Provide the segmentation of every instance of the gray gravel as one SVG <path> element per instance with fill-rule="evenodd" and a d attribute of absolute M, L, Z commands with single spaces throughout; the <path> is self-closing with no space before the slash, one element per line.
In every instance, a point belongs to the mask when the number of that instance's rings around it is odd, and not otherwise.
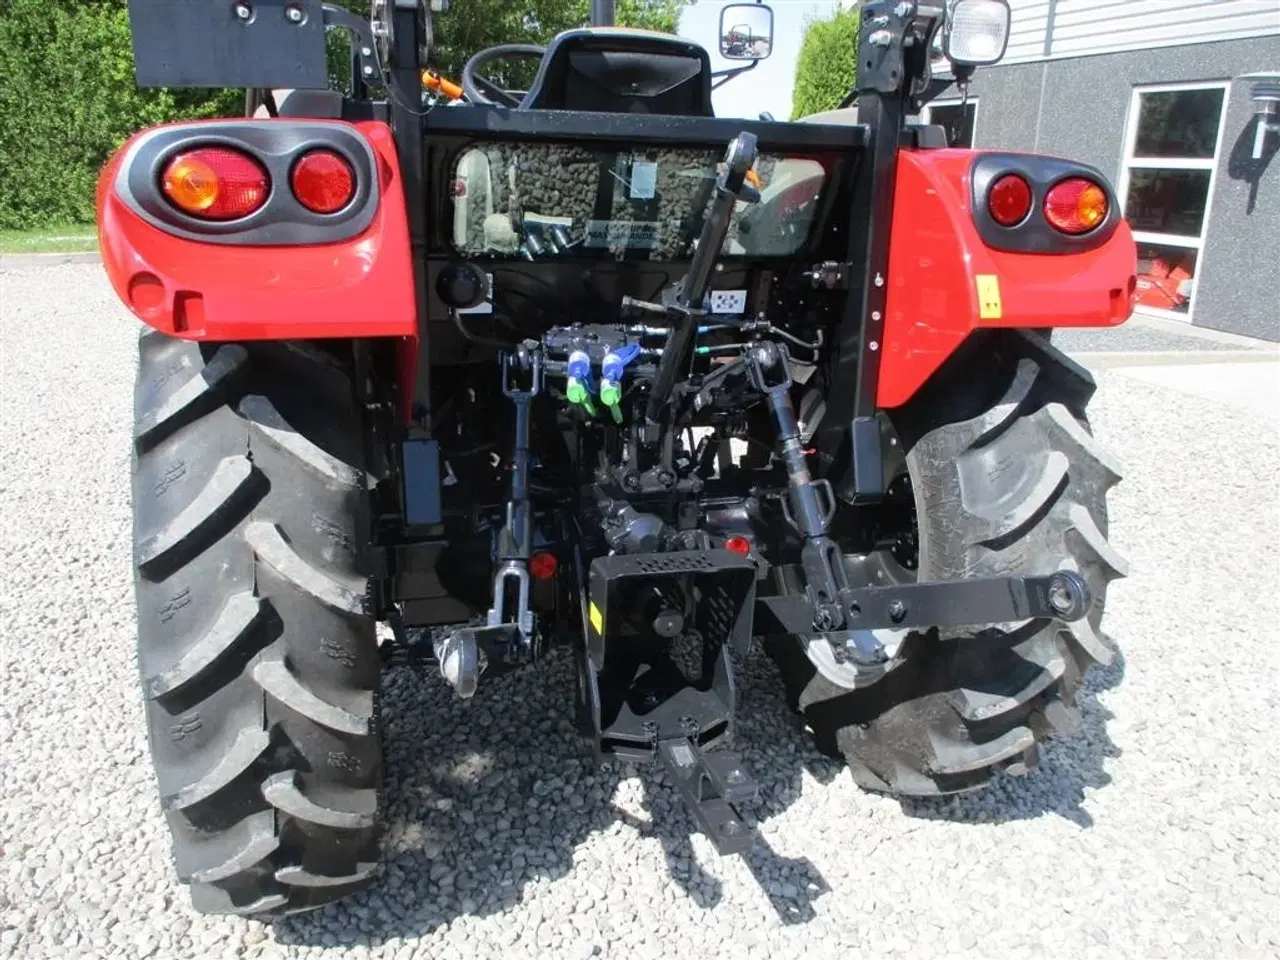
<path fill-rule="evenodd" d="M 1117 328 L 1088 328 L 1055 330 L 1053 342 L 1068 352 L 1102 352 L 1106 353 L 1152 351 L 1168 352 L 1175 351 L 1230 351 L 1243 349 L 1239 345 L 1226 341 L 1188 335 L 1181 335 L 1137 323 L 1129 323 Z"/>
<path fill-rule="evenodd" d="M 688 825 L 672 791 L 654 776 L 593 769 L 568 729 L 569 663 L 492 684 L 470 705 L 402 673 L 389 677 L 391 825 L 383 879 L 356 901 L 275 926 L 194 916 L 172 875 L 135 686 L 127 476 L 135 325 L 113 301 L 98 266 L 68 265 L 0 274 L 3 314 L 0 362 L 0 570 L 4 571 L 0 681 L 0 956 L 136 957 L 337 956 L 422 957 L 842 957 L 865 954 L 1009 956 L 1276 956 L 1279 952 L 1280 702 L 1277 696 L 1280 433 L 1276 422 L 1102 372 L 1095 430 L 1124 458 L 1129 476 L 1113 496 L 1113 539 L 1132 561 L 1133 578 L 1114 587 L 1108 627 L 1125 654 L 1111 670 L 1093 673 L 1082 698 L 1085 725 L 1075 739 L 1049 747 L 1040 772 L 964 799 L 906 805 L 860 793 L 838 767 L 816 755 L 785 711 L 771 666 L 758 655 L 747 664 L 739 691 L 749 760 L 763 782 L 761 848 L 746 860 L 719 860 Z"/>

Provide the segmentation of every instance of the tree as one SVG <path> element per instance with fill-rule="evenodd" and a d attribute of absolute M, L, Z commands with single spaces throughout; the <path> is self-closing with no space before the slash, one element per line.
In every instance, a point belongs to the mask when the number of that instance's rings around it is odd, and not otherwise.
<path fill-rule="evenodd" d="M 126 0 L 0 0 L 0 229 L 89 223 L 93 218 L 94 189 L 101 166 L 129 135 L 146 126 L 183 118 L 236 115 L 243 109 L 243 90 L 155 90 L 136 87 Z M 435 18 L 437 49 L 431 66 L 456 80 L 467 58 L 486 46 L 519 42 L 544 43 L 560 31 L 589 22 L 589 0 L 455 0 L 449 11 Z M 674 32 L 684 0 L 616 0 L 618 25 Z M 369 15 L 370 0 L 337 0 L 361 16 Z M 508 71 L 512 79 L 531 78 L 533 62 L 525 62 L 524 73 Z M 335 31 L 331 67 L 340 62 L 338 36 Z M 505 80 L 497 65 L 491 73 Z"/>
<path fill-rule="evenodd" d="M 5 0 L 0 18 L 0 228 L 24 228 L 92 222 L 94 189 L 101 164 L 134 131 L 148 125 L 182 117 L 208 116 L 234 111 L 244 94 L 204 90 L 140 90 L 135 83 L 127 14 L 123 0 L 82 0 L 78 2 L 39 0 Z"/>
<path fill-rule="evenodd" d="M 811 20 L 806 26 L 796 65 L 796 77 L 793 98 L 792 120 L 838 107 L 856 81 L 859 11 L 855 10 L 839 10 L 831 19 Z"/>
<path fill-rule="evenodd" d="M 434 26 L 436 43 L 432 67 L 457 80 L 468 58 L 483 48 L 506 43 L 545 43 L 560 31 L 589 24 L 590 0 L 528 0 L 524 3 L 512 3 L 508 0 L 457 0 L 446 13 L 436 18 Z M 685 0 L 616 0 L 617 25 L 674 33 Z M 520 74 L 508 74 L 503 79 L 512 76 L 513 85 L 518 85 Z"/>

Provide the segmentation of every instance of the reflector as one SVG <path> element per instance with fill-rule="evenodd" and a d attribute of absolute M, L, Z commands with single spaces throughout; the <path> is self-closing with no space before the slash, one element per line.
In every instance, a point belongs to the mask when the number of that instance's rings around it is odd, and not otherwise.
<path fill-rule="evenodd" d="M 337 153 L 327 150 L 314 150 L 303 155 L 294 166 L 291 176 L 291 184 L 295 196 L 302 205 L 313 212 L 323 214 L 332 214 L 346 207 L 355 195 L 355 175 L 347 161 Z"/>
<path fill-rule="evenodd" d="M 1044 215 L 1053 228 L 1070 235 L 1080 235 L 1093 230 L 1105 220 L 1108 212 L 1108 200 L 1105 192 L 1098 184 L 1083 178 L 1070 178 L 1055 185 L 1044 198 Z"/>
<path fill-rule="evenodd" d="M 233 220 L 247 216 L 262 207 L 268 195 L 270 182 L 267 172 L 256 160 L 244 153 L 225 147 L 202 147 L 176 154 L 166 165 L 162 177 L 162 189 L 169 201 L 180 210 L 194 217 L 209 220 Z"/>
<path fill-rule="evenodd" d="M 987 204 L 992 219 L 1002 226 L 1011 227 L 1021 223 L 1029 213 L 1032 205 L 1032 193 L 1029 185 L 1020 175 L 1008 174 L 997 179 L 989 190 Z"/>
<path fill-rule="evenodd" d="M 536 552 L 529 558 L 528 567 L 531 576 L 536 580 L 542 581 L 549 580 L 555 577 L 558 567 L 558 561 L 554 554 L 547 552 Z"/>

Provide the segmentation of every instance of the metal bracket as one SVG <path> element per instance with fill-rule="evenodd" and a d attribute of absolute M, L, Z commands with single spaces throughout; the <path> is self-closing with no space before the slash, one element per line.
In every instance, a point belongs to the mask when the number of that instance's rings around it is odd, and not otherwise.
<path fill-rule="evenodd" d="M 703 753 L 691 738 L 672 738 L 658 742 L 657 756 L 671 776 L 699 826 L 722 855 L 748 853 L 754 844 L 757 831 L 745 823 L 734 808 L 734 804 L 756 800 L 759 790 L 757 782 L 749 775 L 738 757 L 729 751 Z"/>
<path fill-rule="evenodd" d="M 1075 571 L 1061 570 L 1049 576 L 990 578 L 937 582 L 923 582 L 890 586 L 851 588 L 845 594 L 856 611 L 845 627 L 858 630 L 974 626 L 1034 619 L 1056 619 L 1067 623 L 1085 618 L 1092 604 L 1092 594 L 1083 578 Z M 805 634 L 814 633 L 814 609 L 807 596 L 796 595 L 756 597 L 757 633 Z"/>
<path fill-rule="evenodd" d="M 351 33 L 355 41 L 355 55 L 360 68 L 360 79 L 366 83 L 373 82 L 382 83 L 382 68 L 371 22 L 358 16 L 342 7 L 326 4 L 322 7 L 325 26 L 343 29 Z"/>
<path fill-rule="evenodd" d="M 813 289 L 823 288 L 830 290 L 848 290 L 850 286 L 850 278 L 851 264 L 846 262 L 826 261 L 814 265 L 802 275 L 811 282 Z"/>

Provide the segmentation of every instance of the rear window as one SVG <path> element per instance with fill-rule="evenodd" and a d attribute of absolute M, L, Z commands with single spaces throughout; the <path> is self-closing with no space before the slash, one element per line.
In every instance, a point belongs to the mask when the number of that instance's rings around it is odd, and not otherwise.
<path fill-rule="evenodd" d="M 723 150 L 645 148 L 626 152 L 593 150 L 569 144 L 504 142 L 473 145 L 461 152 L 455 167 L 453 245 L 458 252 L 470 257 L 517 257 L 529 259 L 591 257 L 618 259 L 677 260 L 690 257 L 710 206 Z M 752 179 L 761 186 L 762 203 L 738 203 L 722 253 L 726 256 L 790 256 L 807 242 L 825 176 L 823 165 L 809 158 L 760 155 Z"/>

